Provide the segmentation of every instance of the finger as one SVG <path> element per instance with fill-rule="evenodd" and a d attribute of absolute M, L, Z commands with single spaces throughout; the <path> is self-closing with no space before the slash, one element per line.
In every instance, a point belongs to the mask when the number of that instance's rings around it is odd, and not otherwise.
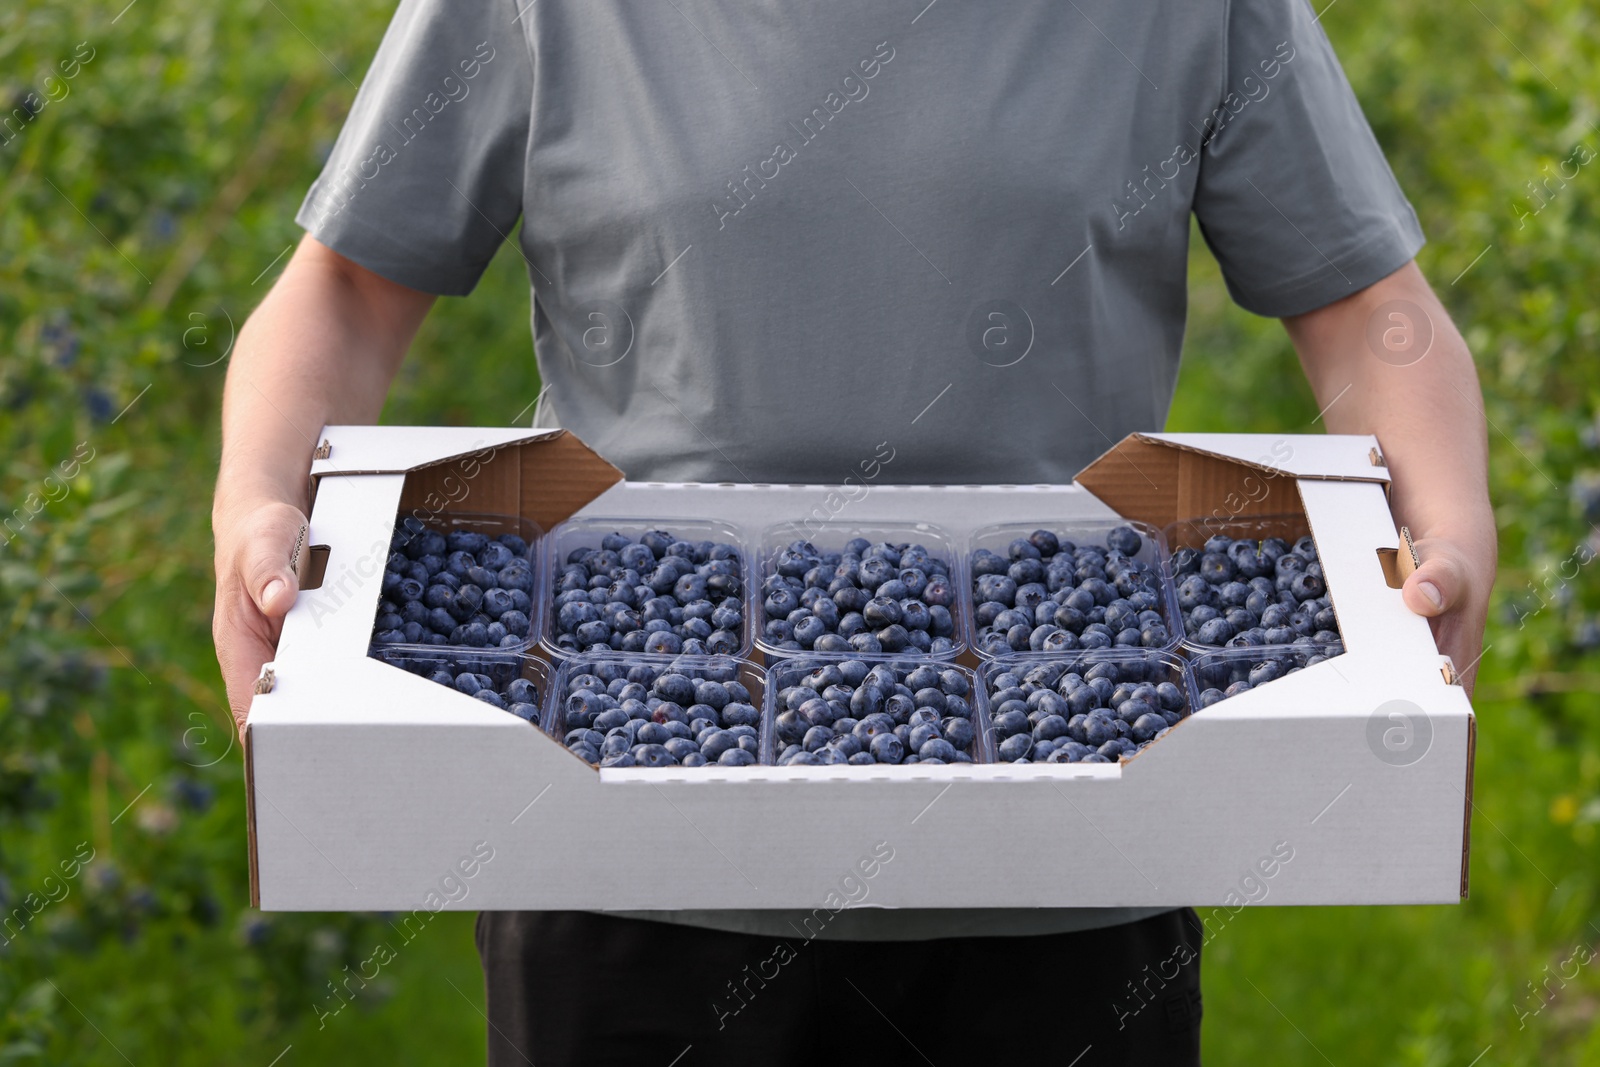
<path fill-rule="evenodd" d="M 1408 578 L 1403 587 L 1403 599 L 1408 608 L 1418 615 L 1430 618 L 1440 616 L 1466 601 L 1467 585 L 1465 569 L 1458 558 L 1448 553 L 1431 554 L 1419 543 L 1418 550 L 1424 557 L 1418 569 Z"/>
<path fill-rule="evenodd" d="M 255 605 L 265 616 L 276 618 L 285 615 L 294 603 L 298 588 L 298 581 L 293 566 L 297 545 L 303 554 L 306 535 L 304 519 L 291 509 L 285 509 L 266 518 L 263 528 L 255 532 L 241 554 L 239 567 L 242 584 Z"/>
<path fill-rule="evenodd" d="M 269 634 L 262 633 L 257 627 L 238 619 L 218 641 L 218 654 L 231 711 L 241 731 L 254 695 L 254 685 L 262 665 L 274 657 L 274 644 Z"/>

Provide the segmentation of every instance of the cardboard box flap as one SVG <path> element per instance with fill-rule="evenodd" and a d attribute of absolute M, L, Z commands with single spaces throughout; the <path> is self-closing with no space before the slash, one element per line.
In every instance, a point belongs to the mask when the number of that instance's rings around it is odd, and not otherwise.
<path fill-rule="evenodd" d="M 425 519 L 447 511 L 465 511 L 525 517 L 548 531 L 625 477 L 622 472 L 568 431 L 458 427 L 329 426 L 322 432 L 327 454 L 313 461 L 312 477 L 406 473 L 398 511 Z"/>
<path fill-rule="evenodd" d="M 418 427 L 351 425 L 330 425 L 323 428 L 311 469 L 312 478 L 334 474 L 370 474 L 403 473 L 426 465 L 443 462 L 488 448 L 548 439 L 564 432 L 559 430 L 532 430 L 527 428 L 477 427 Z"/>
<path fill-rule="evenodd" d="M 1390 479 L 1375 438 L 1368 435 L 1184 434 L 1135 434 L 1130 434 L 1078 473 L 1075 481 L 1122 515 L 1162 527 L 1180 520 L 1212 515 L 1220 505 L 1229 517 L 1279 514 L 1301 510 L 1294 492 L 1294 479 L 1346 480 L 1385 483 Z"/>

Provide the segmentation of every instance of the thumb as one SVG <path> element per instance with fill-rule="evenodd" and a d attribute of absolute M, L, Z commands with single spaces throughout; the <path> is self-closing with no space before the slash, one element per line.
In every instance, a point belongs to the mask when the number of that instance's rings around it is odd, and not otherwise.
<path fill-rule="evenodd" d="M 1408 608 L 1418 615 L 1433 618 L 1444 614 L 1463 602 L 1466 592 L 1465 568 L 1456 556 L 1447 552 L 1430 551 L 1425 542 L 1419 542 L 1417 548 L 1423 562 L 1407 580 L 1402 589 L 1403 600 Z"/>
<path fill-rule="evenodd" d="M 310 535 L 303 517 L 295 508 L 281 508 L 255 517 L 260 524 L 251 534 L 240 561 L 240 576 L 244 587 L 253 602 L 266 617 L 282 617 L 293 606 L 299 586 L 295 567 L 297 554 L 303 557 Z"/>

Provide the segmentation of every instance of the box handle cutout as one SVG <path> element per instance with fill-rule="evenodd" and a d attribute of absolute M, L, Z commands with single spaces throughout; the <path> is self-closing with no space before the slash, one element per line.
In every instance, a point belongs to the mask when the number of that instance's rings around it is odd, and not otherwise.
<path fill-rule="evenodd" d="M 318 447 L 316 447 L 313 453 L 314 460 L 327 460 L 331 454 L 331 442 L 325 438 Z"/>
<path fill-rule="evenodd" d="M 299 573 L 299 590 L 304 591 L 317 589 L 322 586 L 327 568 L 331 548 L 327 545 L 311 545 L 303 555 L 302 567 Z"/>
<path fill-rule="evenodd" d="M 1400 531 L 1402 545 L 1400 549 L 1378 548 L 1376 552 L 1388 586 L 1395 589 L 1402 588 L 1405 582 L 1421 565 L 1408 527 L 1401 526 Z"/>

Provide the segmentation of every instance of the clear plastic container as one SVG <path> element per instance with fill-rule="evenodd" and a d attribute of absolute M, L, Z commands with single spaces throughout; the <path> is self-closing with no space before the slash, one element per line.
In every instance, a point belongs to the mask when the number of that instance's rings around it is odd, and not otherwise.
<path fill-rule="evenodd" d="M 390 647 L 373 651 L 372 658 L 445 685 L 442 675 L 449 674 L 451 687 L 467 695 L 476 696 L 475 682 L 461 680 L 464 674 L 477 675 L 476 684 L 500 697 L 505 710 L 540 728 L 547 717 L 551 688 L 551 669 L 543 659 L 524 653 L 507 654 L 436 648 L 413 652 Z M 533 684 L 535 692 L 532 701 L 516 699 L 528 696 L 521 685 L 512 688 L 518 680 Z"/>
<path fill-rule="evenodd" d="M 529 601 L 527 634 L 513 644 L 502 646 L 476 646 L 429 643 L 425 638 L 420 642 L 373 642 L 372 649 L 404 652 L 454 650 L 470 652 L 516 653 L 538 644 L 540 627 L 538 592 L 542 581 L 540 559 L 543 530 L 529 519 L 493 514 L 465 512 L 442 512 L 433 516 L 410 515 L 397 516 L 396 525 L 413 517 L 424 522 L 426 528 L 447 534 L 462 530 L 482 533 L 492 541 L 507 533 L 521 537 L 528 546 L 527 552 L 514 555 L 527 563 L 532 574 L 531 589 L 527 590 Z M 403 612 L 403 602 L 396 593 L 381 594 L 374 626 L 374 639 L 380 631 L 375 622 L 384 615 L 384 604 L 392 604 Z M 425 635 L 431 631 L 426 622 L 421 622 Z M 442 558 L 449 559 L 447 550 Z"/>
<path fill-rule="evenodd" d="M 982 628 L 978 627 L 976 587 L 979 578 L 974 571 L 974 558 L 981 549 L 1006 557 L 1008 547 L 1015 539 L 1024 539 L 1037 530 L 1048 530 L 1060 540 L 1105 548 L 1107 535 L 1117 527 L 1128 527 L 1140 534 L 1141 546 L 1132 558 L 1151 567 L 1155 573 L 1157 603 L 1154 610 L 1159 611 L 1170 638 L 1152 649 L 1169 651 L 1177 648 L 1182 639 L 1182 629 L 1173 589 L 1166 566 L 1168 551 L 1161 531 L 1146 523 L 1118 518 L 1105 519 L 1083 519 L 1067 522 L 1038 522 L 998 524 L 978 529 L 968 538 L 964 558 L 963 610 L 968 626 L 964 640 L 980 659 L 987 660 L 1013 655 L 1032 656 L 1057 656 L 1079 651 L 1075 649 L 1051 652 L 1008 650 L 1000 654 L 984 649 Z"/>
<path fill-rule="evenodd" d="M 865 657 L 808 656 L 774 660 L 767 669 L 766 696 L 762 725 L 761 748 L 763 763 L 775 763 L 790 742 L 780 740 L 778 716 L 787 709 L 779 707 L 780 694 L 791 687 L 802 684 L 805 678 L 821 668 L 856 662 L 871 668 L 885 666 L 894 669 L 902 683 L 911 672 L 920 668 L 930 668 L 943 674 L 950 671 L 959 674 L 966 684 L 967 717 L 972 729 L 972 739 L 962 750 L 972 757 L 973 763 L 987 762 L 977 707 L 977 678 L 970 669 L 944 660 L 907 658 L 889 659 Z M 889 764 L 864 764 L 858 768 L 864 770 Z M 902 749 L 907 748 L 907 738 L 902 738 Z M 849 718 L 857 718 L 853 707 Z M 834 764 L 835 768 L 856 765 Z M 951 767 L 961 767 L 961 763 L 951 763 Z M 938 765 L 929 764 L 930 771 Z M 946 716 L 940 715 L 941 725 Z"/>
<path fill-rule="evenodd" d="M 586 675 L 607 681 L 607 675 L 626 678 L 629 672 L 650 692 L 659 676 L 671 673 L 683 674 L 693 682 L 734 680 L 748 689 L 751 714 L 739 718 L 753 720 L 743 723 L 723 718 L 727 707 L 715 709 L 714 723 L 724 728 L 745 725 L 753 726 L 756 751 L 751 752 L 753 762 L 759 762 L 760 717 L 765 700 L 764 675 L 761 668 L 748 660 L 732 656 L 655 656 L 618 653 L 582 653 L 559 662 L 545 716 L 544 730 L 559 741 L 565 743 L 570 730 L 585 728 L 575 716 L 591 714 L 595 707 L 569 700 L 575 691 L 574 680 Z M 619 706 L 625 698 L 619 698 L 620 685 L 608 684 L 609 705 Z M 689 709 L 700 705 L 678 703 L 690 719 Z M 605 736 L 608 726 L 591 727 Z M 674 762 L 665 766 L 683 766 Z"/>
<path fill-rule="evenodd" d="M 1150 710 L 1163 720 L 1161 728 L 1148 723 L 1143 729 L 1151 736 L 1124 735 L 1140 750 L 1154 742 L 1156 732 L 1178 724 L 1197 708 L 1197 695 L 1184 662 L 1175 652 L 1124 648 L 1071 652 L 1052 656 L 1018 655 L 986 661 L 978 671 L 978 709 L 986 749 L 995 762 L 1016 762 L 1022 757 L 1034 762 L 1035 745 L 1044 739 L 1032 739 L 1033 724 L 1029 725 L 1030 744 L 1026 753 L 1020 756 L 1006 748 L 1007 739 L 999 737 L 994 720 L 1005 700 L 996 701 L 996 697 L 1007 690 L 996 684 L 1010 675 L 1022 680 L 1032 672 L 1042 672 L 1049 677 L 1047 684 L 1054 689 L 1065 674 L 1074 673 L 1085 677 L 1092 668 L 1107 671 L 1115 692 L 1115 686 L 1169 683 L 1177 689 L 1176 707 L 1169 708 L 1156 701 Z M 1098 750 L 1090 735 L 1074 736 L 1081 726 L 1075 719 L 1094 707 L 1109 707 L 1117 714 L 1121 709 L 1098 697 L 1077 707 L 1067 697 L 1068 706 L 1061 714 L 1071 732 L 1061 734 L 1055 747 L 1064 748 L 1068 739 Z M 1117 758 L 1122 761 L 1138 753 L 1123 753 Z M 1164 712 L 1173 712 L 1170 722 Z M 1111 763 L 1110 753 L 1102 752 Z"/>
<path fill-rule="evenodd" d="M 1225 649 L 1196 656 L 1189 663 L 1197 710 L 1304 668 L 1342 655 L 1345 649 L 1341 643 L 1319 646 L 1294 645 Z"/>
<path fill-rule="evenodd" d="M 787 522 L 766 528 L 760 540 L 760 582 L 750 591 L 755 645 L 768 658 L 788 658 L 818 655 L 834 658 L 859 658 L 872 660 L 932 658 L 943 662 L 957 659 L 966 649 L 961 590 L 965 577 L 955 539 L 941 527 L 930 523 L 888 523 L 832 521 L 828 522 Z M 922 652 L 911 646 L 892 652 L 864 653 L 852 650 L 828 651 L 788 648 L 768 638 L 765 631 L 767 620 L 765 582 L 775 572 L 777 556 L 795 541 L 807 541 L 821 553 L 841 552 L 847 542 L 862 537 L 872 543 L 918 544 L 947 567 L 951 590 L 949 609 L 952 617 L 951 648 L 938 653 Z"/>
<path fill-rule="evenodd" d="M 599 548 L 606 534 L 619 533 L 635 541 L 648 531 L 660 530 L 679 540 L 696 542 L 707 541 L 730 544 L 737 550 L 740 563 L 740 590 L 735 598 L 742 613 L 738 649 L 722 653 L 746 658 L 751 654 L 754 629 L 752 608 L 749 593 L 754 569 L 750 544 L 745 531 L 735 524 L 709 520 L 663 520 L 640 518 L 575 518 L 557 525 L 544 537 L 543 582 L 540 595 L 541 646 L 554 659 L 566 659 L 584 650 L 562 647 L 554 602 L 556 586 L 569 554 L 578 549 Z M 622 651 L 629 656 L 646 653 Z"/>
<path fill-rule="evenodd" d="M 1174 556 L 1182 549 L 1201 549 L 1210 537 L 1221 535 L 1234 539 L 1248 539 L 1259 541 L 1274 537 L 1282 538 L 1292 546 L 1301 538 L 1311 534 L 1308 521 L 1303 512 L 1258 516 L 1221 518 L 1199 518 L 1177 521 L 1164 528 L 1163 534 L 1167 548 L 1166 572 L 1171 585 L 1176 627 L 1181 636 L 1181 646 L 1188 653 L 1197 655 L 1231 646 L 1205 643 L 1185 631 L 1177 588 L 1184 578 L 1175 572 Z M 1294 647 L 1289 643 L 1247 647 L 1272 648 Z M 1332 591 L 1324 584 L 1324 594 L 1332 604 Z"/>

